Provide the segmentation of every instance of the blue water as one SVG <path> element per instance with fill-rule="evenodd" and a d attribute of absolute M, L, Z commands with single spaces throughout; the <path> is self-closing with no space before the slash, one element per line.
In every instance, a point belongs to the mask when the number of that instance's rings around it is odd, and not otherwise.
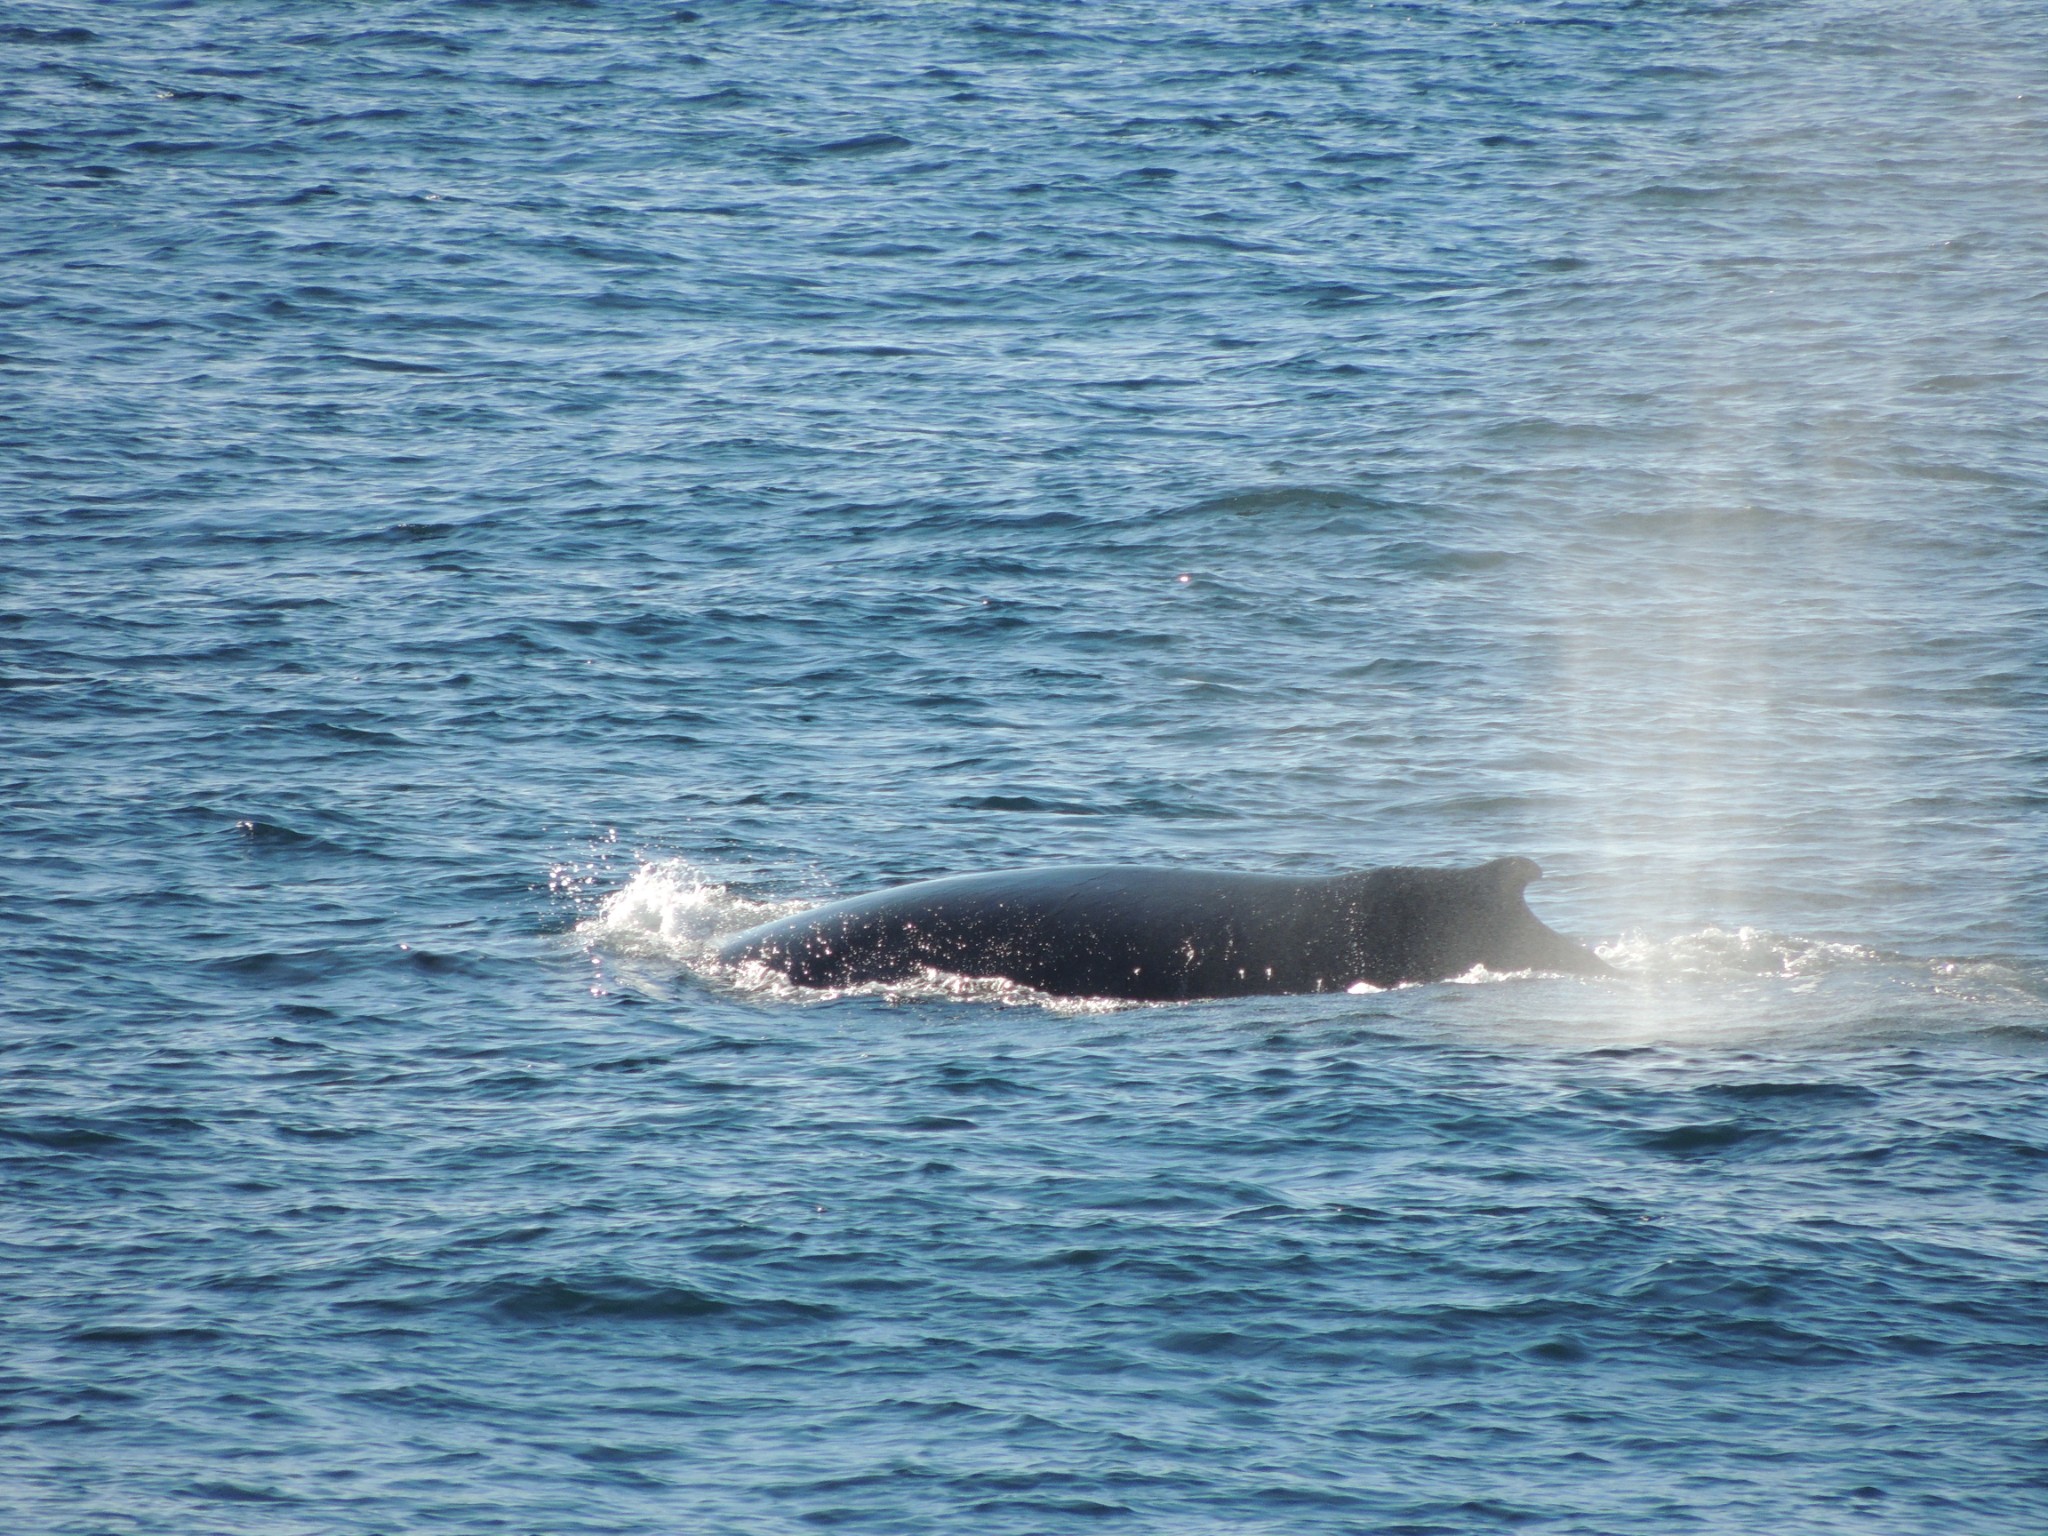
<path fill-rule="evenodd" d="M 24 1533 L 1600 1533 L 2026 1533 L 2048 1531 L 2048 21 L 2033 0 L 1427 0 L 1368 3 L 94 4 L 7 0 L 0 30 L 0 1529 Z M 1058 1002 L 971 977 L 810 997 L 717 969 L 716 938 L 807 901 L 930 875 L 1072 858 L 1308 872 L 1518 854 L 1545 864 L 1531 905 L 1624 971 L 1617 981 L 1497 976 L 1369 994 L 1137 1008 Z"/>

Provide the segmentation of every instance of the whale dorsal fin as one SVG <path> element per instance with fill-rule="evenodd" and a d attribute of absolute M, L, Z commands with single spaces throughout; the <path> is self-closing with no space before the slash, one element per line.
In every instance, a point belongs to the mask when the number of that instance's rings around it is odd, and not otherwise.
<path fill-rule="evenodd" d="M 1488 880 L 1503 896 L 1519 896 L 1529 884 L 1542 877 L 1542 869 L 1534 860 L 1519 856 L 1510 856 L 1493 860 L 1478 867 L 1475 873 Z"/>

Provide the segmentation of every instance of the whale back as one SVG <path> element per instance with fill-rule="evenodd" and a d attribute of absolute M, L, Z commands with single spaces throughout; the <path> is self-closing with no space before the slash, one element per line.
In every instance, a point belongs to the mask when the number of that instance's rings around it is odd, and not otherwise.
<path fill-rule="evenodd" d="M 1328 881 L 1169 868 L 1082 865 L 956 876 L 896 887 L 818 907 L 740 934 L 720 950 L 726 964 L 762 963 L 801 985 L 823 987 L 907 979 L 927 970 L 1004 978 L 1058 995 L 1166 1000 L 1250 993 L 1323 990 L 1343 967 L 1342 928 L 1329 922 Z"/>
<path fill-rule="evenodd" d="M 1527 908 L 1522 891 L 1542 872 L 1531 860 L 1509 858 L 1462 870 L 1389 867 L 1352 875 L 1306 878 L 1139 866 L 1065 866 L 958 876 L 899 886 L 814 908 L 742 933 L 722 946 L 727 964 L 759 963 L 809 988 L 906 980 L 927 970 L 1011 980 L 1056 995 L 1156 1000 L 1341 990 L 1360 980 L 1379 986 L 1446 979 L 1475 968 L 1606 973 L 1597 957 L 1543 925 Z"/>

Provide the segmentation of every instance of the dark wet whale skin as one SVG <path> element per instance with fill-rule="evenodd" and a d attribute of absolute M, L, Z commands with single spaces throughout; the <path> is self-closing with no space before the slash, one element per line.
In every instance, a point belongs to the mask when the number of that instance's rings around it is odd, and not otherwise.
<path fill-rule="evenodd" d="M 1118 865 L 1063 866 L 955 876 L 900 886 L 828 904 L 750 929 L 725 943 L 720 958 L 731 965 L 756 960 L 803 986 L 820 988 L 906 979 L 928 968 L 969 976 L 1005 978 L 1053 995 L 1154 1001 L 1343 990 L 1360 981 L 1377 986 L 1445 980 L 1482 964 L 1493 970 L 1612 974 L 1592 952 L 1548 928 L 1529 911 L 1522 894 L 1541 869 L 1527 858 L 1504 858 L 1467 869 L 1392 867 L 1319 878 Z"/>

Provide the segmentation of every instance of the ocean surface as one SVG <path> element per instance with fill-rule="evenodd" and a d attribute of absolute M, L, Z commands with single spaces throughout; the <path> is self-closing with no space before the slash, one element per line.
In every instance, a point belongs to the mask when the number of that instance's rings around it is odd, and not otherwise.
<path fill-rule="evenodd" d="M 0 1527 L 13 1536 L 1269 1533 L 2038 1536 L 2048 1529 L 2048 12 L 2034 0 L 1531 0 L 390 4 L 3 0 L 0 40 Z M 1153 1007 L 1053 1000 L 983 977 L 810 995 L 718 969 L 715 939 L 808 902 L 932 875 L 1077 859 L 1309 873 L 1514 854 L 1546 866 L 1531 906 L 1619 968 L 1617 980 L 1485 975 L 1390 991 Z"/>

